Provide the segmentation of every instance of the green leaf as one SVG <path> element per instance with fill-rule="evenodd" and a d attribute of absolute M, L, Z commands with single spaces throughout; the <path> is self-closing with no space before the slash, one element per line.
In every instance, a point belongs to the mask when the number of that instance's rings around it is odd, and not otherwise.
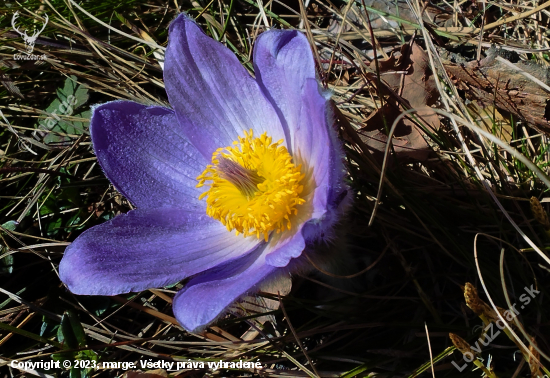
<path fill-rule="evenodd" d="M 58 89 L 58 94 L 59 98 L 66 102 L 70 102 L 69 96 L 72 95 L 76 98 L 73 102 L 72 100 L 74 110 L 78 108 L 87 102 L 89 98 L 88 91 L 87 87 L 79 84 L 78 85 L 76 76 L 71 76 L 65 80 L 65 85 L 62 90 Z"/>
<path fill-rule="evenodd" d="M 66 311 L 63 315 L 61 320 L 61 324 L 58 333 L 58 341 L 64 343 L 66 349 L 78 349 L 78 344 L 77 339 L 72 329 L 72 326 L 69 317 L 69 313 Z"/>
<path fill-rule="evenodd" d="M 79 347 L 85 347 L 86 345 L 86 338 L 84 330 L 81 323 L 78 318 L 76 314 L 72 311 L 70 310 L 65 313 L 69 316 L 68 317 L 71 327 L 72 332 L 75 337 Z"/>
<path fill-rule="evenodd" d="M 76 113 L 76 110 L 87 102 L 89 98 L 87 86 L 78 84 L 75 76 L 71 76 L 65 80 L 64 87 L 57 90 L 57 94 L 58 98 L 51 103 L 46 110 L 49 117 L 40 121 L 37 127 L 40 130 L 48 130 L 53 132 L 36 131 L 41 136 L 45 144 L 60 143 L 71 141 L 69 136 L 56 134 L 59 133 L 75 135 L 80 135 L 87 131 L 89 126 L 89 122 L 71 121 L 64 120 L 59 116 L 71 116 L 80 118 L 89 119 L 92 113 L 88 110 Z"/>
<path fill-rule="evenodd" d="M 58 219 L 54 219 L 47 224 L 46 229 L 46 233 L 48 236 L 52 236 L 58 233 L 60 228 L 62 227 L 62 218 L 56 218 Z"/>
<path fill-rule="evenodd" d="M 2 228 L 6 229 L 10 231 L 14 231 L 16 228 L 18 224 L 18 222 L 13 220 L 6 222 L 3 225 L 2 223 Z"/>
<path fill-rule="evenodd" d="M 58 207 L 56 207 L 56 205 L 55 201 L 49 198 L 42 204 L 42 205 L 39 210 L 40 215 L 43 216 L 54 213 L 57 211 Z"/>

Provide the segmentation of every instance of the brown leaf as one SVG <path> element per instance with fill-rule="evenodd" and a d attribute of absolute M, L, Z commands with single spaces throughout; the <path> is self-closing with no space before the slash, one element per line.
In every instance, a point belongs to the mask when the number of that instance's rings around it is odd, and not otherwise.
<path fill-rule="evenodd" d="M 439 95 L 429 63 L 428 57 L 425 51 L 413 42 L 411 48 L 410 57 L 409 55 L 410 64 L 408 72 L 405 76 L 404 87 L 402 95 L 411 105 L 414 108 L 433 105 L 437 100 Z"/>
<path fill-rule="evenodd" d="M 380 72 L 393 71 L 397 70 L 400 65 L 400 63 L 395 57 L 393 53 L 391 53 L 389 57 L 384 59 L 378 59 L 378 66 L 380 70 Z M 370 64 L 370 68 L 374 70 L 376 69 L 376 63 L 377 62 L 373 61 Z"/>
<path fill-rule="evenodd" d="M 393 55 L 384 60 L 379 60 L 378 67 L 382 78 L 392 91 L 401 97 L 401 105 L 389 102 L 376 111 L 365 121 L 365 125 L 360 131 L 361 138 L 375 156 L 383 156 L 387 141 L 387 132 L 399 114 L 408 109 L 418 109 L 414 115 L 407 116 L 397 124 L 392 142 L 396 155 L 423 161 L 428 157 L 430 149 L 426 141 L 424 132 L 410 117 L 415 118 L 426 127 L 435 131 L 440 128 L 440 121 L 436 113 L 427 107 L 433 105 L 437 99 L 439 94 L 429 64 L 427 54 L 413 40 L 410 44 L 402 46 L 400 59 L 396 59 Z M 375 69 L 377 64 L 371 61 L 370 68 Z"/>
<path fill-rule="evenodd" d="M 433 105 L 437 100 L 439 96 L 426 52 L 413 41 L 411 44 L 403 45 L 401 49 L 401 56 L 396 63 L 393 54 L 390 58 L 383 60 L 379 60 L 379 66 L 381 77 L 388 85 L 391 89 L 397 93 L 410 104 L 410 108 L 418 108 Z M 370 63 L 370 68 L 376 70 L 376 64 L 374 61 Z M 404 78 L 402 72 L 405 71 Z"/>
<path fill-rule="evenodd" d="M 375 157 L 382 158 L 384 154 L 388 140 L 386 129 L 389 130 L 397 117 L 400 113 L 400 109 L 395 105 L 387 103 L 369 116 L 365 122 L 365 126 L 360 129 L 358 133 L 364 143 L 368 146 L 369 150 Z M 420 132 L 414 123 L 406 119 L 402 119 L 397 125 L 392 140 L 393 147 L 397 156 L 401 158 L 409 158 L 424 161 L 428 156 L 430 151 L 428 145 Z"/>

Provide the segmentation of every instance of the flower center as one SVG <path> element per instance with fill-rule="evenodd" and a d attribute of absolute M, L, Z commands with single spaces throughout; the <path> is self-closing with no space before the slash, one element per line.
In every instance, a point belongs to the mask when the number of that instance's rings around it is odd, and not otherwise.
<path fill-rule="evenodd" d="M 199 199 L 207 198 L 207 215 L 221 221 L 229 231 L 236 230 L 237 235 L 242 232 L 245 237 L 254 233 L 259 238 L 263 237 L 267 242 L 270 233 L 274 230 L 278 233 L 291 228 L 291 216 L 298 214 L 298 206 L 306 202 L 300 195 L 303 191 L 301 166 L 295 166 L 287 149 L 281 145 L 283 141 L 272 143 L 272 138 L 265 133 L 255 138 L 251 129 L 244 137 L 239 137 L 232 146 L 218 149 L 213 153 L 212 162 L 197 178 L 199 182 L 198 187 L 203 187 L 208 180 L 210 188 L 200 195 Z"/>

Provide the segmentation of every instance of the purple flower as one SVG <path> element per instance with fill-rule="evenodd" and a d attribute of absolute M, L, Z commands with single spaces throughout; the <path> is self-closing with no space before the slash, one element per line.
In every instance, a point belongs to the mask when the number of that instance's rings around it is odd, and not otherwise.
<path fill-rule="evenodd" d="M 271 30 L 261 34 L 255 45 L 253 58 L 256 78 L 252 78 L 231 51 L 207 36 L 190 18 L 181 14 L 171 25 L 165 60 L 164 82 L 172 109 L 123 101 L 115 101 L 97 106 L 93 112 L 90 129 L 97 158 L 107 177 L 137 208 L 84 232 L 67 249 L 59 267 L 60 278 L 74 294 L 111 295 L 170 285 L 190 276 L 186 286 L 174 297 L 173 310 L 179 322 L 188 330 L 197 331 L 213 321 L 236 299 L 256 289 L 259 284 L 295 269 L 305 248 L 331 239 L 333 227 L 349 201 L 348 191 L 344 181 L 341 145 L 335 134 L 327 93 L 321 89 L 315 77 L 314 61 L 306 36 L 296 31 Z"/>

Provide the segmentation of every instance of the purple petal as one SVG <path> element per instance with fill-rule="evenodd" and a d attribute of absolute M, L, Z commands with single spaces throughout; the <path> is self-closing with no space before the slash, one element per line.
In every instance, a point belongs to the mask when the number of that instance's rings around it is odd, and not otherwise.
<path fill-rule="evenodd" d="M 249 74 L 231 51 L 218 42 L 205 35 L 199 27 L 190 19 L 182 13 L 170 26 L 169 42 L 166 53 L 164 79 L 169 99 L 181 124 L 185 126 L 185 132 L 189 139 L 208 160 L 217 148 L 229 146 L 240 136 L 251 128 L 257 137 L 266 130 L 275 142 L 285 137 L 278 117 L 269 101 L 264 96 L 257 83 Z"/>
<path fill-rule="evenodd" d="M 302 234 L 303 224 L 290 236 L 286 236 L 286 240 L 278 240 L 275 245 L 270 242 L 273 246 L 266 254 L 266 263 L 272 266 L 279 267 L 283 267 L 287 266 L 292 258 L 296 258 L 300 256 L 305 248 L 306 242 Z"/>
<path fill-rule="evenodd" d="M 198 197 L 203 190 L 196 188 L 196 178 L 208 163 L 186 138 L 172 110 L 160 107 L 150 107 L 129 101 L 114 101 L 96 107 L 91 118 L 91 132 L 94 149 L 100 164 L 108 178 L 121 193 L 137 206 L 143 208 L 165 207 L 195 209 L 205 209 L 204 201 L 199 201 Z"/>
<path fill-rule="evenodd" d="M 91 295 L 111 295 L 172 284 L 184 278 L 201 272 L 233 259 L 238 258 L 262 244 L 256 238 L 244 238 L 228 231 L 220 222 L 208 217 L 202 212 L 195 212 L 178 209 L 138 209 L 116 217 L 110 221 L 89 229 L 80 236 L 67 248 L 59 267 L 60 277 L 72 293 Z"/>
<path fill-rule="evenodd" d="M 236 300 L 248 292 L 253 292 L 256 286 L 278 269 L 265 263 L 266 248 L 261 247 L 244 257 L 213 269 L 191 279 L 188 283 L 175 297 L 173 303 L 173 310 L 176 318 L 186 329 L 196 332 L 213 322 L 229 306 Z"/>
<path fill-rule="evenodd" d="M 271 30 L 260 35 L 254 47 L 254 65 L 259 84 L 287 124 L 291 141 L 290 150 L 294 156 L 298 156 L 312 165 L 321 161 L 328 161 L 332 152 L 329 138 L 328 105 L 327 99 L 321 95 L 316 79 L 316 74 L 313 56 L 306 36 L 296 31 L 287 31 Z M 326 173 L 326 167 L 319 168 L 313 165 L 316 183 L 321 183 Z"/>
<path fill-rule="evenodd" d="M 254 47 L 253 61 L 257 80 L 264 93 L 274 106 L 283 122 L 283 126 L 287 130 L 287 139 L 292 140 L 292 144 L 288 145 L 292 151 L 296 136 L 293 133 L 303 127 L 307 128 L 308 132 L 312 132 L 311 128 L 316 125 L 305 125 L 301 118 L 302 110 L 302 99 L 303 87 L 307 79 L 316 79 L 316 74 L 314 60 L 307 38 L 302 33 L 295 31 L 270 30 L 261 34 L 257 40 Z"/>
<path fill-rule="evenodd" d="M 306 36 L 296 31 L 283 31 L 271 30 L 260 35 L 254 48 L 254 60 L 256 76 L 260 85 L 286 123 L 282 125 L 288 128 L 291 140 L 289 144 L 294 158 L 311 171 L 316 186 L 312 200 L 312 220 L 305 224 L 302 233 L 308 242 L 319 239 L 331 239 L 330 230 L 338 218 L 339 209 L 348 203 L 347 188 L 343 182 L 344 172 L 342 160 L 343 154 L 340 142 L 333 127 L 333 119 L 328 98 L 323 94 L 317 81 L 313 55 Z M 285 261 L 283 257 L 270 256 L 269 261 Z"/>

